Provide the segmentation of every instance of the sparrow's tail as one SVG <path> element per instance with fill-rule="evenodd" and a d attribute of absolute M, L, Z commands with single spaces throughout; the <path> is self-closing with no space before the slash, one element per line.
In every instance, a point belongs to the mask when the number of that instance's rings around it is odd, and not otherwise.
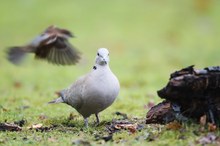
<path fill-rule="evenodd" d="M 7 54 L 8 52 L 8 60 L 14 64 L 18 65 L 19 64 L 21 63 L 24 58 L 26 54 L 26 51 L 24 51 L 24 47 L 11 47 L 10 49 L 9 47 Z"/>

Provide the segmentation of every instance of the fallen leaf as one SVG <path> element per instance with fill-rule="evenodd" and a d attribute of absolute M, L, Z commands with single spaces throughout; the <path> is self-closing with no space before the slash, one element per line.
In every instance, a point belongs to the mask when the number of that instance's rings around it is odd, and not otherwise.
<path fill-rule="evenodd" d="M 137 124 L 133 125 L 129 125 L 126 127 L 124 128 L 127 128 L 131 133 L 135 133 L 137 130 Z"/>
<path fill-rule="evenodd" d="M 208 123 L 208 131 L 213 132 L 217 130 L 217 126 L 216 125 L 212 123 Z"/>
<path fill-rule="evenodd" d="M 34 124 L 29 127 L 26 128 L 30 129 L 38 129 L 42 127 L 44 125 L 41 123 L 37 124 Z"/>
<path fill-rule="evenodd" d="M 143 127 L 139 125 L 140 124 L 129 122 L 131 121 L 125 120 L 116 120 L 118 121 L 113 121 L 108 127 L 107 125 L 107 129 L 111 132 L 108 133 L 111 133 L 109 134 L 114 133 L 120 130 L 127 130 L 131 133 L 135 133 L 136 131 L 141 129 Z"/>
<path fill-rule="evenodd" d="M 35 129 L 40 128 L 44 125 L 40 123 L 38 124 L 36 124 L 32 125 L 32 128 Z"/>
<path fill-rule="evenodd" d="M 135 133 L 137 128 L 137 124 L 136 123 L 134 124 L 116 124 L 115 127 L 117 129 L 128 129 L 131 133 Z"/>
<path fill-rule="evenodd" d="M 38 124 L 34 124 L 28 127 L 27 128 L 27 129 L 32 130 L 36 130 L 38 132 L 47 132 L 52 130 L 56 127 L 58 127 L 56 125 L 48 126 L 42 126 L 44 125 L 40 123 Z"/>
<path fill-rule="evenodd" d="M 173 122 L 171 122 L 166 125 L 166 128 L 169 130 L 180 130 L 178 129 L 182 128 L 182 126 L 179 122 L 175 121 Z"/>

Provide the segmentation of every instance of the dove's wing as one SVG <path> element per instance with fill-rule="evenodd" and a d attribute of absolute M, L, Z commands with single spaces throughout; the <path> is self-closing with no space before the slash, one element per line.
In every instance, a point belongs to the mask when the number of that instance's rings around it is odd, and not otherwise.
<path fill-rule="evenodd" d="M 76 109 L 77 110 L 79 110 L 82 106 L 84 103 L 84 98 L 85 86 L 87 85 L 88 79 L 90 75 L 90 73 L 87 74 L 83 76 L 82 76 L 78 79 L 71 85 L 67 88 L 61 91 L 61 92 L 63 95 L 65 103 L 69 104 L 70 105 Z"/>

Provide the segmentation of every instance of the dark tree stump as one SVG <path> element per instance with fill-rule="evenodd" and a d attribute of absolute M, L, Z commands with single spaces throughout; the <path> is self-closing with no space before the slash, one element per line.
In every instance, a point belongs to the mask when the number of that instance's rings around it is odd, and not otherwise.
<path fill-rule="evenodd" d="M 171 74 L 168 84 L 162 89 L 158 91 L 158 95 L 162 98 L 167 100 L 171 105 L 171 109 L 173 109 L 173 105 L 179 108 L 179 113 L 186 117 L 198 120 L 205 114 L 207 115 L 207 120 L 212 123 L 216 123 L 220 118 L 220 66 L 206 68 L 199 70 L 194 69 L 192 65 L 188 67 L 183 69 L 175 72 Z M 152 108 L 148 113 L 148 114 L 153 111 Z M 171 110 L 167 110 L 168 114 Z"/>
<path fill-rule="evenodd" d="M 146 124 L 154 123 L 165 124 L 170 122 L 174 120 L 175 120 L 175 113 L 172 108 L 171 105 L 171 103 L 167 101 L 164 101 L 152 107 L 148 112 L 146 118 Z"/>

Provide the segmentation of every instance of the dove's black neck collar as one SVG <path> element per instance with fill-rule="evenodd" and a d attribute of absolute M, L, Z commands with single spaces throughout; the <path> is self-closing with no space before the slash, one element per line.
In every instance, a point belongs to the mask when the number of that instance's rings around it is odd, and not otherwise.
<path fill-rule="evenodd" d="M 96 70 L 98 68 L 95 66 L 93 66 L 93 70 Z"/>
<path fill-rule="evenodd" d="M 103 65 L 99 65 L 97 64 L 93 66 L 93 70 L 101 69 L 102 68 L 103 69 L 109 66 L 108 65 L 108 64 Z"/>

